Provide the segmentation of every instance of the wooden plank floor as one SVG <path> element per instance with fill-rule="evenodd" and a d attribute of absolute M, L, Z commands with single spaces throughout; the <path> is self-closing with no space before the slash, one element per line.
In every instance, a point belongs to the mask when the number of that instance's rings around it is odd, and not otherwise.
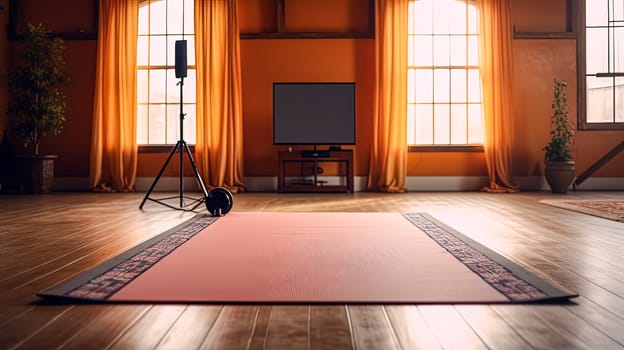
<path fill-rule="evenodd" d="M 137 209 L 144 194 L 55 193 L 48 195 L 0 195 L 0 349 L 624 349 L 624 224 L 539 204 L 539 199 L 624 199 L 624 192 L 572 192 L 565 196 L 542 192 L 511 194 L 463 193 L 353 194 L 294 194 L 248 193 L 235 195 L 234 211 L 284 211 L 427 212 L 492 249 L 539 273 L 541 277 L 580 294 L 573 302 L 564 304 L 498 305 L 151 305 L 54 305 L 42 303 L 35 294 L 103 261 L 191 217 L 195 213 L 181 212 L 148 201 L 143 210 Z"/>

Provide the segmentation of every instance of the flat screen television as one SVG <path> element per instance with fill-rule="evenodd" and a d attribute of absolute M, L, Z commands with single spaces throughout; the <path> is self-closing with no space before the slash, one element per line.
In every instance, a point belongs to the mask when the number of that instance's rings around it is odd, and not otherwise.
<path fill-rule="evenodd" d="M 274 82 L 273 87 L 273 144 L 304 145 L 328 145 L 335 146 L 355 144 L 355 83 L 351 82 Z"/>

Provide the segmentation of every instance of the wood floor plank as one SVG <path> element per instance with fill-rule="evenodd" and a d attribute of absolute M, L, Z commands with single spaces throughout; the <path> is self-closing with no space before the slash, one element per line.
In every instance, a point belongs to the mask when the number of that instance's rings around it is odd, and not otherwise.
<path fill-rule="evenodd" d="M 151 307 L 146 305 L 115 305 L 108 306 L 99 314 L 97 318 L 72 337 L 67 339 L 61 348 L 65 350 L 104 349 L 114 344 L 125 332 L 128 329 L 144 316 Z"/>
<path fill-rule="evenodd" d="M 469 325 L 461 316 L 453 306 L 449 305 L 420 305 L 418 308 L 425 322 L 432 331 L 438 341 L 444 349 L 487 349 L 487 345 L 482 341 Z"/>
<path fill-rule="evenodd" d="M 190 305 L 184 310 L 182 314 L 161 340 L 156 349 L 162 350 L 169 349 L 173 350 L 178 349 L 195 349 L 199 348 L 212 327 L 214 323 L 223 309 L 223 306 L 205 305 Z"/>
<path fill-rule="evenodd" d="M 624 332 L 622 331 L 624 328 L 624 318 L 618 316 L 585 298 L 582 296 L 574 300 L 574 305 L 565 308 L 580 318 L 623 346 L 624 346 Z"/>
<path fill-rule="evenodd" d="M 56 306 L 35 307 L 22 314 L 17 318 L 11 320 L 0 328 L 0 349 L 10 349 L 23 343 L 38 333 L 47 326 L 62 316 L 73 308 L 73 306 L 64 305 Z"/>
<path fill-rule="evenodd" d="M 400 305 L 385 306 L 385 308 L 393 328 L 403 349 L 441 349 L 441 345 L 436 338 L 429 327 L 424 320 L 418 308 L 413 305 L 406 306 Z"/>
<path fill-rule="evenodd" d="M 461 316 L 483 342 L 491 349 L 506 349 L 510 350 L 517 349 L 528 349 L 532 347 L 501 317 L 488 305 L 458 305 L 454 306 Z"/>
<path fill-rule="evenodd" d="M 384 309 L 382 305 L 352 305 L 348 307 L 348 313 L 351 326 L 353 341 L 356 349 L 362 350 L 367 349 L 400 349 L 400 345 Z"/>
<path fill-rule="evenodd" d="M 561 334 L 551 327 L 543 320 L 539 318 L 536 314 L 532 312 L 530 307 L 525 307 L 522 305 L 496 305 L 492 307 L 501 317 L 533 347 L 539 349 L 584 349 L 585 347 L 577 341 L 569 338 Z"/>
<path fill-rule="evenodd" d="M 289 305 L 273 306 L 271 313 L 265 342 L 265 346 L 270 349 L 285 350 L 290 349 L 294 350 L 301 349 L 309 349 L 309 341 L 310 315 L 308 306 Z"/>
<path fill-rule="evenodd" d="M 245 349 L 249 346 L 254 329 L 255 322 L 258 316 L 259 308 L 252 306 L 225 306 L 202 344 L 200 349 L 222 349 L 226 350 L 233 349 Z"/>
<path fill-rule="evenodd" d="M 571 340 L 573 339 L 578 346 L 591 349 L 623 349 L 621 344 L 582 319 L 563 306 L 557 305 L 538 305 L 533 307 L 523 306 L 525 308 L 530 309 L 536 315 L 543 320 L 560 334 Z M 624 329 L 624 322 L 620 322 L 620 329 Z"/>
<path fill-rule="evenodd" d="M 61 347 L 67 340 L 72 338 L 81 332 L 103 312 L 106 307 L 99 305 L 76 305 L 61 315 L 52 322 L 48 324 L 38 332 L 28 338 L 20 344 L 20 348 L 27 349 L 35 349 L 41 344 L 45 344 L 50 349 Z"/>
<path fill-rule="evenodd" d="M 185 305 L 155 305 L 144 315 L 121 335 L 112 345 L 109 349 L 113 350 L 132 349 L 136 350 L 147 349 L 154 349 L 179 318 L 185 309 Z"/>
<path fill-rule="evenodd" d="M 350 334 L 349 321 L 346 307 L 342 305 L 319 306 L 315 305 L 310 307 L 310 332 L 309 337 L 310 349 L 327 350 L 354 349 Z"/>

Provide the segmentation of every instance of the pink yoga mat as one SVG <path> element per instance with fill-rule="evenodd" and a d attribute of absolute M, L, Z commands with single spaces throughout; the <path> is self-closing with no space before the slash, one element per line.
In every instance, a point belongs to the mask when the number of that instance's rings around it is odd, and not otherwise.
<path fill-rule="evenodd" d="M 394 213 L 248 213 L 232 212 L 203 230 L 109 298 L 110 301 L 213 302 L 384 302 L 390 303 L 449 302 L 467 303 L 476 302 L 508 302 L 507 298 L 493 288 L 400 214 Z"/>

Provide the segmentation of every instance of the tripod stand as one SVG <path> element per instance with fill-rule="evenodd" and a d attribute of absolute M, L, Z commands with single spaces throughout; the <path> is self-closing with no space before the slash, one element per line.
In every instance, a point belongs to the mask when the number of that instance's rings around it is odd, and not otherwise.
<path fill-rule="evenodd" d="M 150 200 L 158 203 L 173 209 L 179 210 L 192 211 L 200 205 L 207 198 L 208 194 L 191 153 L 190 149 L 183 136 L 183 121 L 186 114 L 183 111 L 183 92 L 184 78 L 182 75 L 178 84 L 180 87 L 180 104 L 179 127 L 179 133 L 180 137 L 175 146 L 171 151 L 169 155 L 138 208 L 142 209 L 146 201 Z M 176 151 L 179 153 L 179 195 L 175 196 L 156 199 L 149 197 L 163 173 Z M 185 151 L 188 156 L 194 172 L 196 179 L 200 186 L 203 194 L 203 198 L 193 198 L 184 196 L 184 188 L 183 171 L 184 155 Z M 179 198 L 179 207 L 174 206 L 163 201 L 169 199 Z M 185 204 L 185 199 L 192 200 L 190 204 Z"/>

